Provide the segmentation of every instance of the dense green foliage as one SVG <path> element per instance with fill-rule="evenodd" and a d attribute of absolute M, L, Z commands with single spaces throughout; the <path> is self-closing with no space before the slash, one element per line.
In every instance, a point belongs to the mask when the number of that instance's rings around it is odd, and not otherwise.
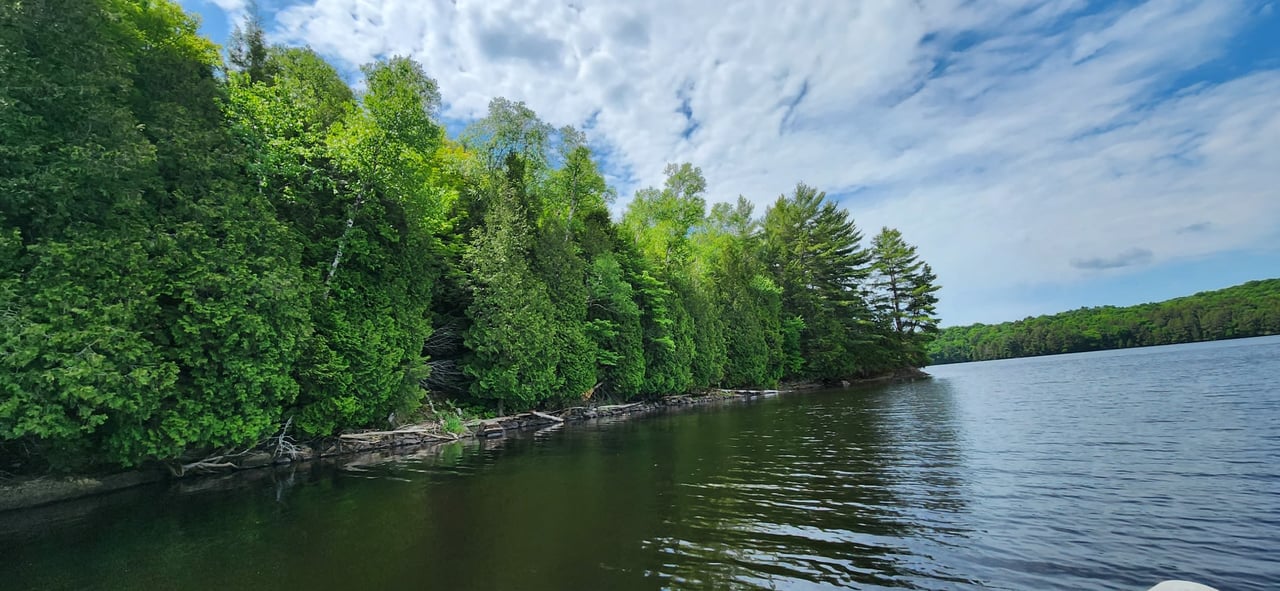
<path fill-rule="evenodd" d="M 498 410 L 555 406 L 600 396 L 618 400 L 726 387 L 768 387 L 785 380 L 838 380 L 919 365 L 933 330 L 934 276 L 895 231 L 885 230 L 869 250 L 849 213 L 803 183 L 757 217 L 747 199 L 707 207 L 707 183 L 698 167 L 670 164 L 664 186 L 639 190 L 617 223 L 608 212 L 614 197 L 580 131 L 550 127 L 522 103 L 499 99 L 458 138 L 448 138 L 437 117 L 441 98 L 435 82 L 412 59 L 392 58 L 364 66 L 359 96 L 325 60 L 308 48 L 271 47 L 253 18 L 236 29 L 225 65 L 214 45 L 196 35 L 196 22 L 166 0 L 37 0 L 0 6 L 0 292 L 0 454 L 10 463 L 59 468 L 180 461 L 257 443 L 288 428 L 296 436 L 325 436 L 344 429 L 393 425 L 419 412 L 424 397 Z"/>
<path fill-rule="evenodd" d="M 951 363 L 1206 341 L 1280 334 L 1280 278 L 1249 282 L 1241 285 L 1161 302 L 1125 307 L 1095 307 L 994 325 L 977 324 L 943 329 L 931 346 L 929 354 L 935 363 Z"/>

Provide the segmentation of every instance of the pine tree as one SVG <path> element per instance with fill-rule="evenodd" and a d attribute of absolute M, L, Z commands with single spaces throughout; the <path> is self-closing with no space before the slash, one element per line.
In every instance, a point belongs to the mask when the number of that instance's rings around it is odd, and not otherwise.
<path fill-rule="evenodd" d="M 847 213 L 825 198 L 825 194 L 799 183 L 791 197 L 781 196 L 766 212 L 764 220 L 764 240 L 762 256 L 775 281 L 782 288 L 782 312 L 787 317 L 798 317 L 801 323 L 799 343 L 805 366 L 801 373 L 807 377 L 834 380 L 873 370 L 862 361 L 871 342 L 863 323 L 868 311 L 859 286 L 869 273 L 870 254 L 861 247 L 861 233 Z"/>
<path fill-rule="evenodd" d="M 919 366 L 925 365 L 924 347 L 937 329 L 937 320 L 933 317 L 937 300 L 935 294 L 939 287 L 931 268 L 918 258 L 916 247 L 906 243 L 898 230 L 885 227 L 873 240 L 873 280 L 871 285 L 875 312 L 889 333 L 888 337 L 892 345 L 891 358 L 895 363 Z"/>
<path fill-rule="evenodd" d="M 234 26 L 228 41 L 227 57 L 231 66 L 237 71 L 245 74 L 252 83 L 256 83 L 269 81 L 275 71 L 269 59 L 269 49 L 258 6 L 256 1 L 251 1 L 246 8 L 246 15 L 243 21 Z"/>

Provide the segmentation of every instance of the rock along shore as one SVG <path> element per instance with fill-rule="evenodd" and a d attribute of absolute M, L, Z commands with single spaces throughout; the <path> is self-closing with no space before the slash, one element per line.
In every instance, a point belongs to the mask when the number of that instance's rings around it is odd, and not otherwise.
<path fill-rule="evenodd" d="M 714 389 L 702 394 L 667 396 L 655 400 L 623 404 L 576 406 L 549 412 L 530 411 L 509 416 L 474 420 L 465 424 L 466 432 L 456 434 L 445 432 L 438 423 L 423 423 L 390 430 L 352 432 L 306 444 L 286 444 L 273 438 L 266 445 L 236 454 L 225 454 L 171 467 L 168 471 L 159 468 L 136 470 L 103 476 L 44 477 L 0 484 L 0 511 L 14 510 L 104 493 L 175 478 L 189 478 L 341 456 L 394 448 L 422 447 L 476 438 L 502 437 L 507 433 L 609 417 L 646 414 L 668 409 L 768 397 L 790 392 L 831 387 L 815 383 L 802 383 L 775 390 Z M 847 387 L 911 381 L 930 377 L 926 372 L 912 368 L 873 378 L 841 382 L 835 385 Z"/>

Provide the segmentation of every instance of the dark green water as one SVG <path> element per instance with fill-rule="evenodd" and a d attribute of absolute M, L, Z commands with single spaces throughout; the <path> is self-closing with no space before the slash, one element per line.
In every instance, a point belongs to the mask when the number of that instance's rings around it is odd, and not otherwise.
<path fill-rule="evenodd" d="M 1238 591 L 1280 588 L 1280 337 L 1263 339 L 937 367 L 933 381 L 867 390 L 814 392 L 447 447 L 396 458 L 363 458 L 348 466 L 304 466 L 173 486 L 159 485 L 40 509 L 0 514 L 0 589 L 720 589 L 724 588 L 1109 589 L 1144 589 L 1164 578 L 1187 578 Z"/>

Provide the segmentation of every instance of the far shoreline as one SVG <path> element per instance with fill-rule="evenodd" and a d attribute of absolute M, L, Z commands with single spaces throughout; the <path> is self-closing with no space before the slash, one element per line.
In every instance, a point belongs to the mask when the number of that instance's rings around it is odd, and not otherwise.
<path fill-rule="evenodd" d="M 1203 345 L 1215 343 L 1233 343 L 1255 339 L 1264 339 L 1280 337 L 1280 333 L 1270 334 L 1254 335 L 1172 343 L 1109 348 L 1055 353 L 1050 353 L 968 361 L 960 361 L 928 364 L 926 368 L 982 363 L 1067 356 L 1124 351 L 1145 350 L 1193 345 Z"/>

